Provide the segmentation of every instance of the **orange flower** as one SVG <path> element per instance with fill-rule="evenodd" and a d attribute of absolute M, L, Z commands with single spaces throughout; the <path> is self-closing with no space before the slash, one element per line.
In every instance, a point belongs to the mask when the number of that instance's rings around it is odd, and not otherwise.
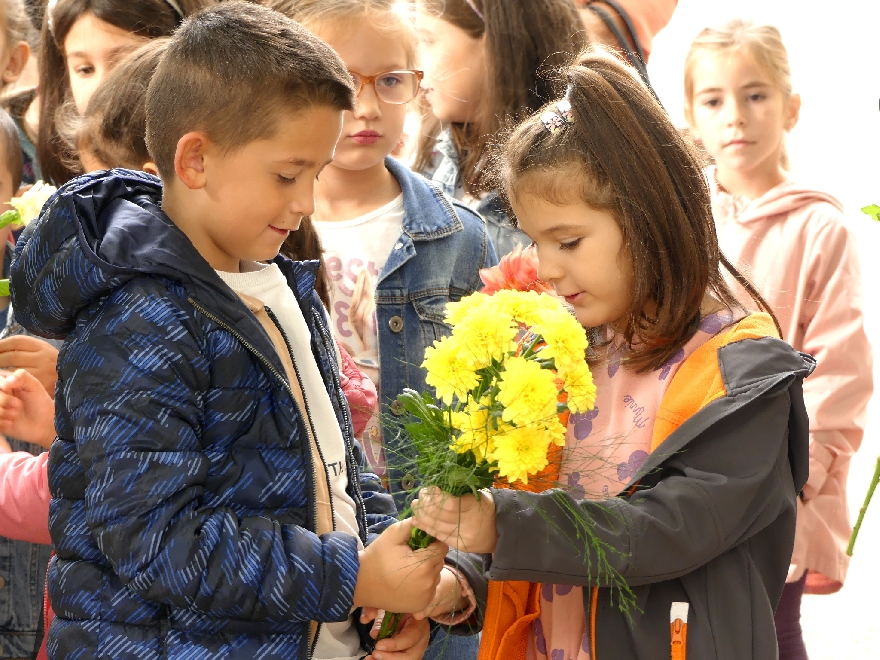
<path fill-rule="evenodd" d="M 534 291 L 540 293 L 553 293 L 552 286 L 538 278 L 537 273 L 538 260 L 534 249 L 517 246 L 513 251 L 501 258 L 500 262 L 497 266 L 480 270 L 480 277 L 484 284 L 480 292 L 491 295 L 501 290 Z"/>

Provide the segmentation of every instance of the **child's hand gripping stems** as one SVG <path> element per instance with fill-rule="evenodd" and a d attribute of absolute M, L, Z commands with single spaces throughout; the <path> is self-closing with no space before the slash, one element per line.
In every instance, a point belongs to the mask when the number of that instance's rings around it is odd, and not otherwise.
<path fill-rule="evenodd" d="M 493 553 L 498 539 L 495 506 L 491 491 L 487 489 L 481 490 L 478 498 L 471 494 L 460 497 L 454 497 L 436 488 L 420 490 L 420 498 L 413 501 L 412 506 L 414 513 L 413 519 L 415 526 L 439 540 L 463 552 L 476 553 Z"/>
<path fill-rule="evenodd" d="M 413 550 L 408 546 L 413 525 L 411 520 L 405 520 L 391 526 L 372 543 L 360 552 L 360 563 L 354 595 L 354 606 L 359 607 L 370 607 L 391 611 L 408 613 L 420 611 L 429 606 L 440 581 L 440 575 L 448 548 L 444 543 L 434 542 L 423 549 Z"/>

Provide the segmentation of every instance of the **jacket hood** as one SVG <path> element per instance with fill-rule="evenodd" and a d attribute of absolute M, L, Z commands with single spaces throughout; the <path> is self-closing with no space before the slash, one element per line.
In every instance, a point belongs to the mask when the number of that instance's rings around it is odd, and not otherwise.
<path fill-rule="evenodd" d="M 828 193 L 788 180 L 776 186 L 759 198 L 752 200 L 730 194 L 719 189 L 714 167 L 709 167 L 706 172 L 712 196 L 714 210 L 741 223 L 750 223 L 782 214 L 788 214 L 808 205 L 818 202 L 826 202 L 842 213 L 843 207 L 840 201 Z"/>
<path fill-rule="evenodd" d="M 81 310 L 136 277 L 151 276 L 171 279 L 184 285 L 197 284 L 201 295 L 217 299 L 216 303 L 240 306 L 240 302 L 182 232 L 161 209 L 162 185 L 158 178 L 142 172 L 116 169 L 83 175 L 65 184 L 45 205 L 40 216 L 25 229 L 17 242 L 10 278 L 12 304 L 18 321 L 30 331 L 45 337 L 62 338 L 71 332 Z M 297 283 L 296 289 L 314 287 L 313 272 Z M 310 271 L 309 264 L 300 264 L 298 270 Z M 306 291 L 297 291 L 301 300 Z"/>

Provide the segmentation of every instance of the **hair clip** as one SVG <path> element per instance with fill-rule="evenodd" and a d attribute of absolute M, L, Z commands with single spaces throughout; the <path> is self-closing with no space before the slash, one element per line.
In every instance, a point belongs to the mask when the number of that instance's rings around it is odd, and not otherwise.
<path fill-rule="evenodd" d="M 481 21 L 485 22 L 484 16 L 480 10 L 476 6 L 473 0 L 465 0 L 466 4 L 468 4 L 473 11 L 481 20 Z"/>
<path fill-rule="evenodd" d="M 554 134 L 561 130 L 566 124 L 573 124 L 573 115 L 571 109 L 571 104 L 567 98 L 563 98 L 556 103 L 555 110 L 550 110 L 546 111 L 540 115 L 540 120 L 549 133 Z"/>

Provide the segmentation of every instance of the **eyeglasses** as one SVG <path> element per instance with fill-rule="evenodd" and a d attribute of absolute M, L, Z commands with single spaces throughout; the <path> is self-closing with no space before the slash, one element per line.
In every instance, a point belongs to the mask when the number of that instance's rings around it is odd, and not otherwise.
<path fill-rule="evenodd" d="M 350 72 L 357 88 L 356 96 L 360 95 L 365 85 L 371 84 L 378 98 L 388 104 L 404 104 L 413 100 L 418 94 L 420 83 L 424 75 L 422 70 L 398 70 L 380 73 L 372 76 L 367 76 L 351 71 Z"/>

